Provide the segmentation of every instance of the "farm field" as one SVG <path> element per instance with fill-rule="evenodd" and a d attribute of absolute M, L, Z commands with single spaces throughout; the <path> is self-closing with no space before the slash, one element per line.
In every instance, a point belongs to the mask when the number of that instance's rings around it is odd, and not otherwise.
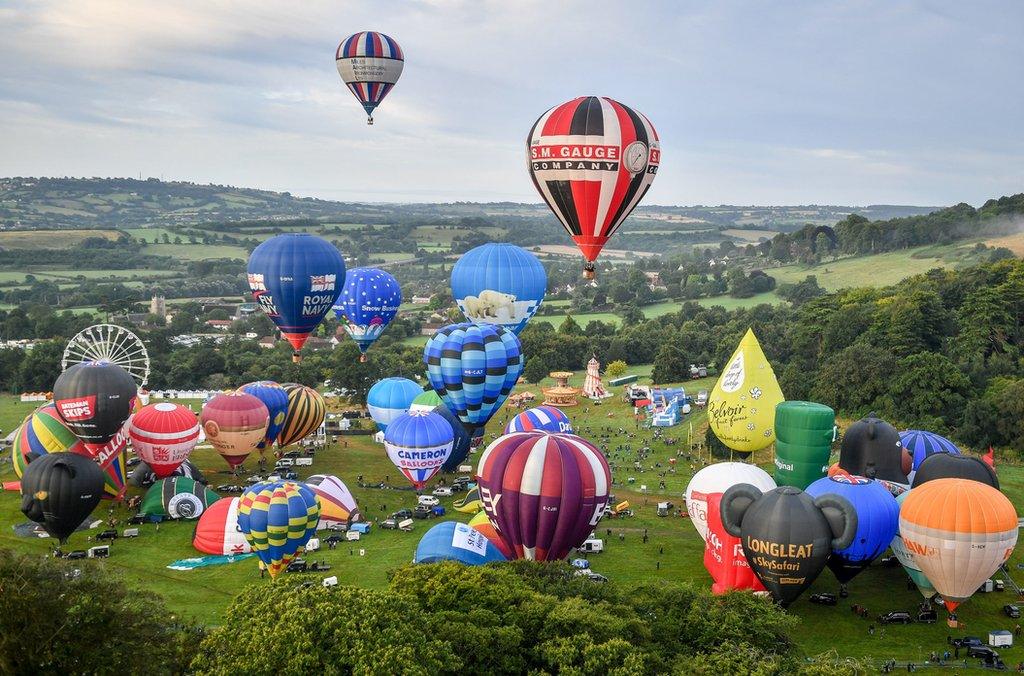
<path fill-rule="evenodd" d="M 77 245 L 86 239 L 93 238 L 102 238 L 110 240 L 116 240 L 120 234 L 117 230 L 109 229 L 79 229 L 75 230 L 46 230 L 24 231 L 8 231 L 0 232 L 0 249 L 66 249 Z"/>
<path fill-rule="evenodd" d="M 611 578 L 612 584 L 631 585 L 643 580 L 689 581 L 703 587 L 711 584 L 702 564 L 703 543 L 686 518 L 655 516 L 655 505 L 665 499 L 681 507 L 683 490 L 693 472 L 709 460 L 703 452 L 690 452 L 687 439 L 691 426 L 698 437 L 705 421 L 703 411 L 692 412 L 679 426 L 665 429 L 665 436 L 676 439 L 675 446 L 651 437 L 650 431 L 636 428 L 631 409 L 614 397 L 598 406 L 587 404 L 566 410 L 580 433 L 606 447 L 611 459 L 616 500 L 628 500 L 636 515 L 626 519 L 606 518 L 596 530 L 605 541 L 606 552 L 590 556 L 593 569 Z M 837 590 L 838 584 L 827 569 L 789 611 L 802 620 L 793 637 L 809 656 L 831 646 L 841 655 L 870 658 L 877 663 L 890 658 L 920 660 L 931 650 L 943 650 L 948 629 L 942 624 L 893 626 L 867 634 L 876 614 L 892 610 L 914 610 L 921 599 L 917 592 L 906 590 L 903 570 L 874 564 L 850 583 L 850 597 L 835 608 L 809 604 L 810 593 Z M 158 531 L 153 523 L 144 525 L 139 539 L 115 541 L 110 559 L 94 563 L 118 571 L 132 584 L 164 595 L 173 610 L 211 625 L 220 624 L 224 607 L 245 584 L 271 584 L 260 578 L 253 560 L 189 571 L 173 571 L 165 568 L 172 561 L 197 555 L 190 543 L 194 522 L 164 522 Z M 415 494 L 412 490 L 359 488 L 355 477 L 362 475 L 369 484 L 388 479 L 399 486 L 397 472 L 370 437 L 342 437 L 348 444 L 334 444 L 318 454 L 312 468 L 301 468 L 300 478 L 312 473 L 334 473 L 350 485 L 366 517 L 376 522 L 394 510 L 415 505 Z M 417 521 L 413 533 L 375 529 L 356 545 L 315 552 L 306 559 L 330 562 L 340 583 L 376 588 L 384 586 L 389 570 L 409 562 L 418 539 L 433 522 Z M 973 634 L 984 635 L 989 629 L 1013 627 L 998 609 L 1013 598 L 1009 592 L 977 595 L 963 606 L 960 615 Z M 45 555 L 53 541 L 18 537 L 10 527 L 23 522 L 15 492 L 0 493 L 0 546 Z M 211 450 L 197 450 L 192 457 L 213 485 L 235 482 L 222 459 Z M 1013 466 L 1000 466 L 1002 486 L 1020 511 L 1024 508 L 1024 472 Z M 11 430 L 33 407 L 6 396 L 0 399 L 0 428 Z M 649 442 L 653 451 L 643 470 L 635 470 L 619 447 Z M 512 412 L 502 409 L 488 427 L 488 442 Z M 1024 658 L 1024 647 L 999 650 L 1010 665 Z M 96 517 L 117 517 L 122 523 L 130 515 L 121 507 L 106 512 L 104 502 Z M 871 619 L 861 619 L 848 611 L 851 602 L 868 606 Z M 7 454 L 0 461 L 0 480 L 14 479 Z M 71 537 L 69 549 L 91 546 L 83 532 Z M 278 584 L 296 584 L 313 576 L 287 574 Z M 755 453 L 755 462 L 770 470 L 771 453 Z M 690 390 L 712 386 L 713 378 L 682 384 Z M 465 522 L 471 515 L 449 510 L 446 517 Z M 674 473 L 666 461 L 681 451 Z M 1010 559 L 1011 572 L 1023 558 L 1019 552 Z M 659 473 L 665 472 L 666 489 L 658 489 Z M 450 509 L 453 499 L 442 497 L 442 503 Z M 572 383 L 579 386 L 583 375 L 578 373 Z M 252 471 L 253 459 L 245 464 Z"/>
<path fill-rule="evenodd" d="M 212 259 L 232 259 L 247 260 L 248 252 L 241 247 L 229 245 L 181 244 L 160 244 L 148 244 L 142 251 L 147 254 L 158 256 L 169 256 L 182 261 L 196 261 Z"/>
<path fill-rule="evenodd" d="M 895 284 L 907 277 L 923 273 L 934 268 L 954 267 L 954 262 L 938 256 L 953 253 L 953 247 L 926 247 L 869 256 L 845 258 L 812 266 L 792 265 L 766 269 L 766 273 L 774 277 L 779 284 L 800 282 L 809 275 L 816 276 L 818 283 L 828 291 L 857 286 L 867 286 L 880 287 Z"/>

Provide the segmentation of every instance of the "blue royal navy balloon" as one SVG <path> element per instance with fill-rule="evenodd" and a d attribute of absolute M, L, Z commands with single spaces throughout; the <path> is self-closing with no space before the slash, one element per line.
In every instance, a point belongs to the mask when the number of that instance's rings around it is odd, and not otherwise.
<path fill-rule="evenodd" d="M 441 327 L 424 346 L 424 359 L 430 384 L 447 406 L 471 432 L 483 426 L 501 406 L 517 382 L 524 364 L 521 344 L 516 334 L 497 325 L 463 323 Z"/>
<path fill-rule="evenodd" d="M 295 362 L 300 360 L 299 352 L 308 337 L 319 325 L 334 305 L 341 290 L 341 284 L 345 278 L 345 265 L 341 253 L 331 243 L 312 235 L 300 233 L 279 235 L 262 242 L 250 255 L 247 272 L 249 286 L 254 298 L 260 307 L 277 326 L 283 336 L 293 346 Z"/>
<path fill-rule="evenodd" d="M 452 428 L 454 436 L 452 452 L 442 466 L 442 472 L 455 472 L 470 453 L 474 436 L 483 436 L 483 430 L 469 432 L 456 415 L 451 412 L 445 404 L 441 403 L 431 410 L 444 418 Z"/>
<path fill-rule="evenodd" d="M 504 243 L 488 243 L 464 253 L 452 268 L 451 277 L 452 295 L 459 308 L 470 322 L 500 325 L 518 334 L 540 307 L 547 288 L 547 277 L 543 266 L 533 254 L 515 245 Z"/>
<path fill-rule="evenodd" d="M 346 332 L 356 343 L 361 353 L 360 361 L 366 362 L 365 354 L 373 342 L 377 340 L 397 313 L 402 301 L 401 286 L 391 274 L 374 268 L 356 268 L 348 270 L 341 292 L 333 309 Z"/>
<path fill-rule="evenodd" d="M 386 431 L 389 424 L 396 418 L 409 410 L 414 399 L 423 393 L 423 388 L 412 380 L 400 377 L 389 377 L 376 382 L 369 390 L 367 396 L 367 407 L 371 416 L 380 431 Z"/>

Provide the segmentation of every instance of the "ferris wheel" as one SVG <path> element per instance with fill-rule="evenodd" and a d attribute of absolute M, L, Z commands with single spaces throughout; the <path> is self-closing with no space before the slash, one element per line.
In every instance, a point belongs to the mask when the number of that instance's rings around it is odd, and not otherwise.
<path fill-rule="evenodd" d="M 148 353 L 141 339 L 131 331 L 121 326 L 110 324 L 99 324 L 85 328 L 71 339 L 64 350 L 61 367 L 63 371 L 76 364 L 91 361 L 104 360 L 122 367 L 134 378 L 140 387 L 146 384 L 150 369 L 150 362 Z"/>

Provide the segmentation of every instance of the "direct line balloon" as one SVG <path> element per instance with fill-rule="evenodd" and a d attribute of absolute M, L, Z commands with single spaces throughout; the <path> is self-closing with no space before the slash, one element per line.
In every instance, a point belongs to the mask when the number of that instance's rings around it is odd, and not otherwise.
<path fill-rule="evenodd" d="M 469 321 L 499 325 L 518 334 L 539 308 L 546 292 L 547 278 L 544 268 L 533 254 L 515 245 L 506 243 L 488 243 L 465 252 L 453 266 L 451 273 L 451 290 L 455 302 Z"/>
<path fill-rule="evenodd" d="M 396 315 L 402 302 L 401 288 L 396 279 L 388 273 L 374 268 L 355 268 L 347 271 L 341 292 L 333 309 L 347 334 L 354 340 L 361 353 L 360 361 L 365 363 L 367 350 L 380 336 Z"/>
<path fill-rule="evenodd" d="M 255 396 L 267 407 L 269 415 L 269 422 L 264 439 L 258 443 L 256 448 L 263 455 L 268 447 L 272 447 L 276 441 L 284 424 L 288 406 L 288 393 L 282 385 L 272 381 L 256 381 L 239 387 L 239 391 Z"/>
<path fill-rule="evenodd" d="M 373 125 L 373 112 L 397 82 L 402 73 L 404 65 L 404 55 L 402 49 L 394 39 L 382 33 L 371 31 L 363 31 L 354 34 L 343 40 L 336 51 L 336 65 L 341 78 L 366 111 L 368 125 Z"/>
<path fill-rule="evenodd" d="M 645 195 L 655 178 L 661 158 L 658 135 L 650 121 L 642 114 L 608 97 L 580 97 L 551 108 L 536 121 L 527 138 L 528 170 L 538 192 L 572 238 L 586 260 L 584 275 L 593 278 L 594 262 L 603 247 Z"/>
<path fill-rule="evenodd" d="M 384 437 L 384 443 L 388 457 L 417 490 L 421 489 L 440 469 L 451 453 L 454 437 L 451 425 L 439 414 L 426 411 L 408 411 L 395 419 L 388 427 Z"/>
<path fill-rule="evenodd" d="M 478 482 L 483 506 L 492 524 L 516 557 L 541 561 L 562 559 L 584 542 L 603 516 L 611 483 L 610 470 L 602 453 L 579 436 L 536 432 L 506 434 L 493 441 L 482 454 L 478 469 Z"/>
<path fill-rule="evenodd" d="M 129 428 L 129 437 L 136 454 L 146 463 L 157 477 L 161 479 L 172 475 L 179 466 L 186 460 L 198 441 L 200 430 L 198 419 L 190 409 L 182 405 L 168 402 L 161 402 L 147 405 L 132 417 Z"/>
<path fill-rule="evenodd" d="M 306 233 L 280 234 L 261 243 L 250 255 L 247 270 L 248 284 L 256 302 L 277 326 L 283 336 L 293 347 L 293 362 L 301 359 L 300 350 L 310 334 L 314 332 L 336 302 L 345 274 L 345 265 L 341 254 L 335 246 L 320 238 Z"/>
<path fill-rule="evenodd" d="M 741 538 L 745 557 L 760 580 L 776 601 L 785 606 L 795 600 L 817 577 L 823 569 L 832 550 L 844 549 L 852 544 L 857 531 L 857 515 L 852 505 L 839 495 L 827 494 L 815 499 L 795 487 L 783 486 L 764 493 L 749 484 L 739 484 L 728 488 L 721 501 L 723 527 L 730 535 Z"/>
<path fill-rule="evenodd" d="M 285 570 L 315 533 L 319 520 L 319 507 L 315 494 L 302 483 L 279 481 L 271 483 L 258 483 L 248 488 L 241 497 L 238 512 L 238 525 L 253 550 L 273 578 Z"/>
<path fill-rule="evenodd" d="M 21 511 L 32 521 L 41 524 L 49 534 L 63 544 L 99 503 L 103 492 L 104 478 L 99 466 L 89 458 L 75 453 L 53 453 L 38 458 L 28 465 L 21 481 L 22 504 Z"/>
<path fill-rule="evenodd" d="M 453 444 L 451 453 L 440 469 L 444 472 L 455 472 L 468 456 L 472 448 L 473 436 L 460 421 L 448 408 L 444 403 L 440 403 L 431 410 L 446 420 L 452 429 L 453 435 Z M 415 404 L 409 410 L 415 410 Z"/>

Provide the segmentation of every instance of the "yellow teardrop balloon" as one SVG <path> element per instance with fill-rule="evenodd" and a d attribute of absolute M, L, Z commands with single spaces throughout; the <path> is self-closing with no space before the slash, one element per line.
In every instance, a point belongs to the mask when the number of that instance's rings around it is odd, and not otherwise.
<path fill-rule="evenodd" d="M 710 394 L 707 408 L 710 427 L 724 445 L 739 452 L 752 452 L 766 447 L 775 441 L 774 420 L 776 406 L 785 400 L 773 370 L 752 330 L 748 329 L 726 366 Z"/>

